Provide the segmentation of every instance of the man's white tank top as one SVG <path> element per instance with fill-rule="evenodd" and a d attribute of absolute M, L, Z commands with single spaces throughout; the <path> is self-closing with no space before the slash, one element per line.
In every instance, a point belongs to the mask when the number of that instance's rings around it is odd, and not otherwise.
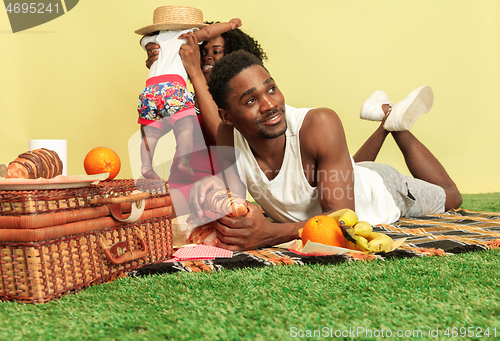
<path fill-rule="evenodd" d="M 286 116 L 287 124 L 285 154 L 280 171 L 274 179 L 269 180 L 259 166 L 247 142 L 239 132 L 234 129 L 234 143 L 237 155 L 237 167 L 241 180 L 246 186 L 249 193 L 272 219 L 278 222 L 297 222 L 306 220 L 323 212 L 318 199 L 318 189 L 310 185 L 305 176 L 302 165 L 299 132 L 304 119 L 310 108 L 294 108 L 286 105 Z M 352 159 L 355 177 L 354 186 L 355 210 L 360 220 L 367 221 L 371 224 L 392 223 L 400 217 L 400 210 L 396 206 L 394 200 L 386 188 L 380 175 L 368 168 L 357 166 Z M 349 193 L 336 192 L 332 196 L 348 195 Z"/>

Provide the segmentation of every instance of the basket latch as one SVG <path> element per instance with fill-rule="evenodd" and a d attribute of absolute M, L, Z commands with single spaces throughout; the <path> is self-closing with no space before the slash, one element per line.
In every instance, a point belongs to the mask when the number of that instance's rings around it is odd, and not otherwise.
<path fill-rule="evenodd" d="M 131 251 L 126 249 L 129 247 L 128 242 L 122 242 L 109 246 L 107 239 L 103 235 L 99 235 L 99 243 L 101 247 L 105 254 L 108 261 L 115 265 L 118 265 L 135 260 L 146 257 L 148 253 L 148 247 L 145 240 L 143 232 L 138 228 L 134 226 L 134 233 L 137 237 L 142 247 L 141 251 L 137 250 Z"/>
<path fill-rule="evenodd" d="M 148 193 L 135 190 L 129 195 L 117 197 L 109 197 L 94 199 L 90 199 L 89 202 L 91 204 L 106 204 L 109 209 L 111 214 L 116 220 L 127 223 L 132 223 L 136 221 L 141 217 L 143 212 L 145 208 L 145 199 L 151 195 Z M 124 217 L 121 208 L 121 203 L 131 203 L 131 212 L 128 217 Z"/>

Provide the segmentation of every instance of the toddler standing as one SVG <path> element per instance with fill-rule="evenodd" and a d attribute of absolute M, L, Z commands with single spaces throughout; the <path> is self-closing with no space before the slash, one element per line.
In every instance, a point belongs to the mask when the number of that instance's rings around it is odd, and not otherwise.
<path fill-rule="evenodd" d="M 153 24 L 140 29 L 134 32 L 143 36 L 140 43 L 144 49 L 148 43 L 152 42 L 160 46 L 158 60 L 152 64 L 146 86 L 139 97 L 140 101 L 138 107 L 139 118 L 138 122 L 141 126 L 142 137 L 141 152 L 141 173 L 145 178 L 154 179 L 160 178 L 154 171 L 152 165 L 153 154 L 158 140 L 173 128 L 179 154 L 178 170 L 190 176 L 194 175 L 189 163 L 193 145 L 193 121 L 189 116 L 195 115 L 193 95 L 186 89 L 187 73 L 183 65 L 179 52 L 181 45 L 186 43 L 185 39 L 178 39 L 184 34 L 193 32 L 199 41 L 206 41 L 218 36 L 223 33 L 241 26 L 241 19 L 233 19 L 229 22 L 207 25 L 203 24 L 203 16 L 201 10 L 192 7 L 176 6 L 164 6 L 156 9 L 153 16 Z"/>

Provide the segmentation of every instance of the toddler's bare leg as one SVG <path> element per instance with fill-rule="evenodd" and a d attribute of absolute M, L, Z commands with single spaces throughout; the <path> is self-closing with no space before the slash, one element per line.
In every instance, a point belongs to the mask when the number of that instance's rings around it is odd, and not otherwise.
<path fill-rule="evenodd" d="M 177 145 L 179 157 L 178 169 L 183 173 L 194 177 L 194 173 L 189 164 L 192 151 L 193 151 L 193 122 L 191 116 L 187 116 L 175 122 L 174 127 L 174 131 L 177 138 Z"/>
<path fill-rule="evenodd" d="M 165 119 L 165 123 L 163 129 L 161 130 L 155 127 L 148 125 L 141 125 L 142 144 L 141 145 L 141 160 L 142 164 L 141 169 L 141 174 L 147 179 L 161 179 L 154 171 L 152 166 L 152 162 L 154 154 L 158 140 L 172 129 L 172 127 Z"/>

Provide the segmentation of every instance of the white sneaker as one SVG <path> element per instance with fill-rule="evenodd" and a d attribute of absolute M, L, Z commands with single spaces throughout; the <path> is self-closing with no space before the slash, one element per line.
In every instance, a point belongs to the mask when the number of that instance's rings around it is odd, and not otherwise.
<path fill-rule="evenodd" d="M 432 89 L 428 86 L 424 86 L 414 90 L 403 100 L 394 105 L 390 114 L 384 124 L 384 128 L 389 131 L 402 131 L 411 129 L 420 115 L 429 112 L 432 107 L 434 98 Z"/>
<path fill-rule="evenodd" d="M 382 105 L 387 104 L 392 107 L 392 104 L 389 99 L 386 93 L 382 92 L 384 91 L 377 90 L 365 101 L 361 109 L 360 116 L 362 119 L 374 121 L 380 121 L 384 118 L 385 114 L 382 108 Z"/>

